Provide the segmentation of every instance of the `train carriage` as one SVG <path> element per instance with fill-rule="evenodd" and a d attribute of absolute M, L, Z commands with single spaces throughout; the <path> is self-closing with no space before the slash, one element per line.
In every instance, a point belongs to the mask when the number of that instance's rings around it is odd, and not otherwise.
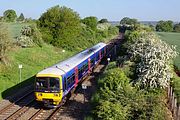
<path fill-rule="evenodd" d="M 51 107 L 59 105 L 66 97 L 71 91 L 71 90 L 77 86 L 80 81 L 89 73 L 91 72 L 93 68 L 97 65 L 104 56 L 106 56 L 106 44 L 104 43 L 98 43 L 98 44 L 94 46 L 91 48 L 87 49 L 68 59 L 64 61 L 58 63 L 41 71 L 36 75 L 35 90 L 35 96 L 37 101 L 40 101 L 45 104 L 45 106 Z"/>

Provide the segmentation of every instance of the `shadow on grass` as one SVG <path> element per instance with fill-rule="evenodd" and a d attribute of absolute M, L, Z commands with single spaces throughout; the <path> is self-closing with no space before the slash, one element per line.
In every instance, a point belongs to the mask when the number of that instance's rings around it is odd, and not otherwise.
<path fill-rule="evenodd" d="M 22 82 L 14 86 L 7 89 L 1 93 L 2 98 L 5 99 L 9 99 L 10 100 L 13 96 L 14 98 L 17 94 L 21 94 L 25 92 L 26 92 L 27 87 L 33 86 L 30 88 L 32 89 L 30 90 L 35 89 L 33 87 L 34 82 L 35 78 L 35 76 L 33 76 L 31 77 L 26 80 L 25 80 Z M 19 92 L 22 91 L 22 93 Z"/>

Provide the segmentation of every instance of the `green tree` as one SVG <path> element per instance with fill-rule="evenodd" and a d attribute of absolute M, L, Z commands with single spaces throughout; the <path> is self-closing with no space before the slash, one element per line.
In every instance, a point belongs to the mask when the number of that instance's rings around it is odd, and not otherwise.
<path fill-rule="evenodd" d="M 18 16 L 17 21 L 24 21 L 25 19 L 24 15 L 23 14 L 22 12 L 19 17 Z"/>
<path fill-rule="evenodd" d="M 108 20 L 104 18 L 105 19 L 102 19 L 98 22 L 101 23 L 108 23 Z"/>
<path fill-rule="evenodd" d="M 6 10 L 3 14 L 3 16 L 6 22 L 14 22 L 16 20 L 17 16 L 15 11 L 10 9 L 11 10 Z"/>
<path fill-rule="evenodd" d="M 43 40 L 48 43 L 53 44 L 53 45 L 65 48 L 70 49 L 75 46 L 75 41 L 77 37 L 80 33 L 81 27 L 80 22 L 80 18 L 78 14 L 71 9 L 66 7 L 61 7 L 58 5 L 47 10 L 47 12 L 43 13 L 39 19 L 39 20 L 37 23 L 42 33 Z"/>
<path fill-rule="evenodd" d="M 176 32 L 180 32 L 180 23 L 176 24 L 175 23 L 173 30 Z"/>
<path fill-rule="evenodd" d="M 133 25 L 138 24 L 138 23 L 137 19 L 133 19 L 126 17 L 125 17 L 120 21 L 120 25 L 121 24 Z"/>
<path fill-rule="evenodd" d="M 87 17 L 82 20 L 82 24 L 83 22 L 86 26 L 87 24 L 87 28 L 88 27 L 95 31 L 97 29 L 97 25 L 98 21 L 96 17 L 92 16 L 88 17 Z"/>
<path fill-rule="evenodd" d="M 120 22 L 121 25 L 126 26 L 126 28 L 134 30 L 137 30 L 140 26 L 138 20 L 133 18 L 132 19 L 127 17 L 124 17 Z"/>
<path fill-rule="evenodd" d="M 173 31 L 173 22 L 169 20 L 170 21 L 162 21 L 162 20 L 158 22 L 156 26 L 156 31 L 161 32 L 169 32 Z"/>

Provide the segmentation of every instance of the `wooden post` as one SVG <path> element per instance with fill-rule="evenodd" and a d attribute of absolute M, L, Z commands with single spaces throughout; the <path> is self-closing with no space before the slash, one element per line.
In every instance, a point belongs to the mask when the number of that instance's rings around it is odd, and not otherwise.
<path fill-rule="evenodd" d="M 180 117 L 178 116 L 180 115 L 179 112 L 180 112 L 180 108 L 179 104 L 177 104 L 176 115 L 176 119 L 174 120 L 179 120 Z"/>
<path fill-rule="evenodd" d="M 173 112 L 174 119 L 176 119 L 177 106 L 177 100 L 174 96 L 174 103 L 173 107 L 174 105 Z"/>
<path fill-rule="evenodd" d="M 169 101 L 169 105 L 171 111 L 172 109 L 172 87 L 170 87 L 170 92 Z"/>
<path fill-rule="evenodd" d="M 173 112 L 174 108 L 174 93 L 172 93 L 172 97 L 171 108 L 172 113 L 174 114 L 174 110 Z"/>
<path fill-rule="evenodd" d="M 179 120 L 180 118 L 180 105 L 178 105 L 178 113 L 177 120 Z"/>

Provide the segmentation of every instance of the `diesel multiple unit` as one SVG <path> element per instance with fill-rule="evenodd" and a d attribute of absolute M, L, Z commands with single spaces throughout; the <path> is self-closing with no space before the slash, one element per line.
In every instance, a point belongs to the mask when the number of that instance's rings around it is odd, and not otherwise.
<path fill-rule="evenodd" d="M 82 81 L 84 77 L 86 77 L 92 70 L 101 60 L 105 55 L 106 57 L 106 47 L 107 47 L 105 43 L 99 43 L 91 48 L 85 50 L 66 60 L 58 63 L 41 71 L 36 75 L 35 88 L 35 94 L 36 100 L 42 102 L 46 106 L 55 106 L 59 105 L 62 101 L 66 99 L 67 95 L 71 93 L 71 91 L 77 87 L 78 83 Z"/>

